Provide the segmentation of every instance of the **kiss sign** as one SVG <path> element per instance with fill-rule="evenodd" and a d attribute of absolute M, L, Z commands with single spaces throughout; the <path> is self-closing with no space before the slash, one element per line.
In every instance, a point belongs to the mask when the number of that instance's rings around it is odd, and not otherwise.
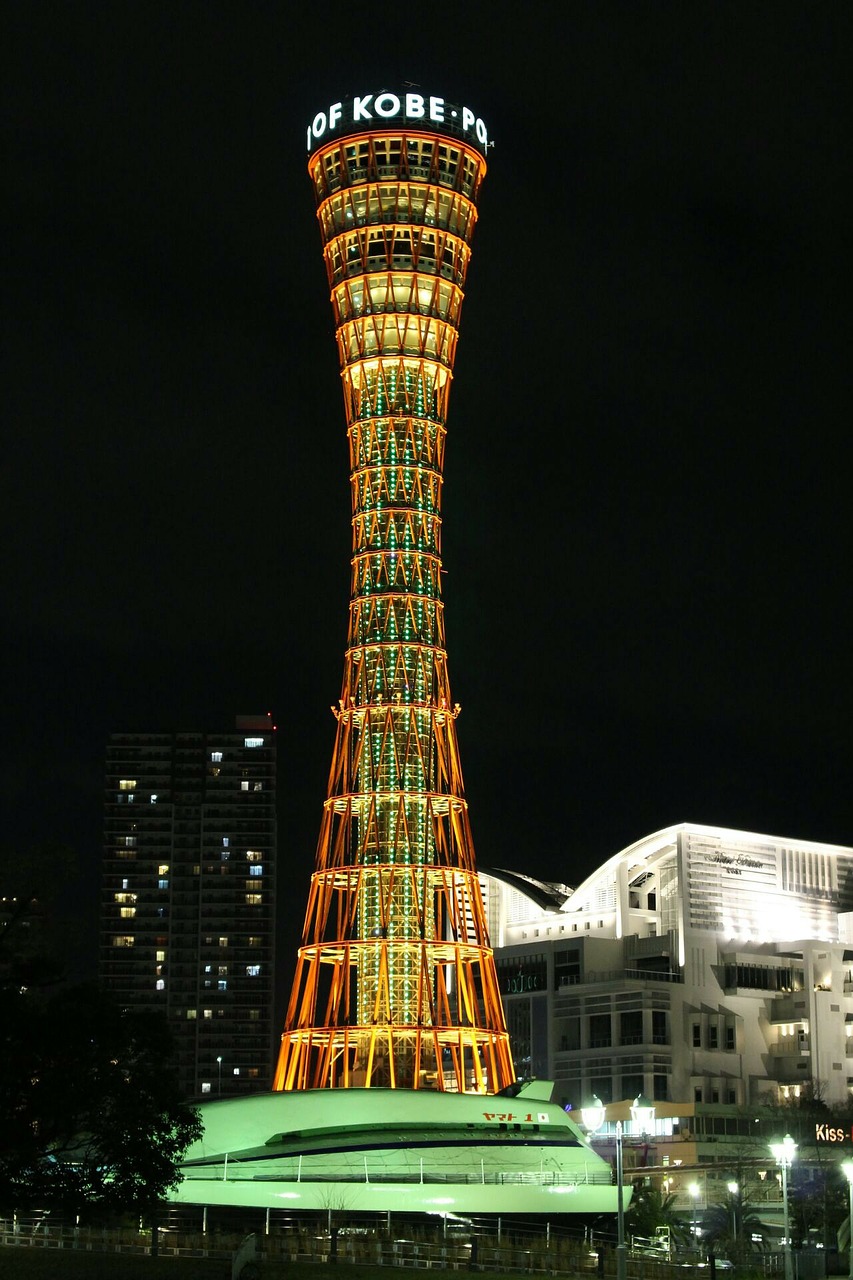
<path fill-rule="evenodd" d="M 853 1128 L 846 1128 L 834 1126 L 824 1123 L 815 1123 L 815 1142 L 837 1145 L 853 1143 Z"/>

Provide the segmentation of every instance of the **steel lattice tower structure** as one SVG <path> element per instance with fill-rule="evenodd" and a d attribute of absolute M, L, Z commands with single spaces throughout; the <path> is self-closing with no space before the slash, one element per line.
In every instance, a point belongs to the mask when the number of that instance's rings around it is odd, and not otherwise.
<path fill-rule="evenodd" d="M 447 408 L 478 197 L 485 170 L 485 129 L 469 110 L 445 106 L 442 99 L 382 93 L 320 112 L 309 130 L 310 165 L 335 320 L 349 440 L 353 543 L 348 639 L 333 758 L 307 911 L 274 1086 L 278 1090 L 364 1086 L 495 1092 L 513 1082 L 514 1071 L 486 925 L 464 792 L 447 666 L 441 583 L 441 499 Z"/>

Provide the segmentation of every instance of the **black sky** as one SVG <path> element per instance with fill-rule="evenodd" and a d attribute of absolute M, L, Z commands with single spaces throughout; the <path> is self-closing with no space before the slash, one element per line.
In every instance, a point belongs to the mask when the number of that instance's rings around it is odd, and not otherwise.
<path fill-rule="evenodd" d="M 305 162 L 304 128 L 318 109 L 345 95 L 415 84 L 478 109 L 493 136 L 451 400 L 443 514 L 448 645 L 478 860 L 573 882 L 627 842 L 680 819 L 849 844 L 849 417 L 849 142 L 845 104 L 852 15 L 845 4 L 620 3 L 427 6 L 141 3 L 20 4 L 7 21 L 4 128 L 11 182 L 5 213 L 4 397 L 10 429 L 4 463 L 4 824 L 13 848 L 59 838 L 79 848 L 84 868 L 75 909 L 92 921 L 105 736 L 113 730 L 229 727 L 236 712 L 272 710 L 279 726 L 284 913 L 301 918 L 330 755 L 345 636 L 350 537 L 346 442 L 330 310 Z"/>

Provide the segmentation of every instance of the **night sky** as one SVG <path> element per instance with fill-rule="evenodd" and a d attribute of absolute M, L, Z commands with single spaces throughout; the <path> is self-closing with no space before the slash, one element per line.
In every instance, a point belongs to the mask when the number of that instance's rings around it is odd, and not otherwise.
<path fill-rule="evenodd" d="M 71 904 L 81 953 L 94 941 L 104 744 L 110 731 L 231 728 L 235 713 L 271 710 L 279 727 L 281 908 L 288 931 L 301 922 L 330 758 L 346 631 L 350 546 L 348 463 L 332 318 L 306 166 L 305 129 L 316 111 L 348 94 L 401 88 L 404 81 L 477 109 L 493 138 L 468 284 L 448 426 L 443 538 L 450 672 L 479 863 L 574 883 L 630 840 L 682 820 L 851 844 L 848 755 L 853 706 L 849 668 L 850 473 L 848 115 L 851 8 L 845 4 L 595 3 L 429 6 L 91 2 L 19 4 L 7 20 L 4 128 L 11 182 L 4 208 L 4 569 L 3 811 L 6 843 L 17 852 L 57 839 L 77 849 L 82 866 Z M 280 957 L 284 987 L 293 967 L 289 950 Z"/>

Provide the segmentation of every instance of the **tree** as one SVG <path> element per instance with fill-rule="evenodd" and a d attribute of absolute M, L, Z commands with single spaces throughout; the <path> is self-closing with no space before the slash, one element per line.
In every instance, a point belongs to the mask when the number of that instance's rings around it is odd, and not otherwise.
<path fill-rule="evenodd" d="M 202 1128 L 197 1112 L 181 1101 L 171 1057 L 171 1036 L 161 1015 L 127 1012 L 92 987 L 78 987 L 49 995 L 7 988 L 0 993 L 0 1209 L 52 1205 L 143 1211 L 154 1205 L 179 1180 L 178 1163 L 186 1147 L 200 1136 Z"/>
<path fill-rule="evenodd" d="M 23 853 L 0 846 L 0 988 L 46 987 L 61 980 L 65 966 L 62 956 L 65 940 L 58 922 L 57 908 L 64 892 L 72 882 L 78 869 L 77 858 L 68 847 L 57 844 L 42 844 Z"/>
<path fill-rule="evenodd" d="M 739 1180 L 740 1191 L 729 1192 L 723 1202 L 712 1207 L 705 1217 L 705 1233 L 709 1244 L 716 1250 L 720 1250 L 734 1263 L 746 1263 L 752 1253 L 761 1248 L 766 1237 L 766 1230 L 754 1207 L 747 1198 L 746 1184 Z"/>
<path fill-rule="evenodd" d="M 626 1228 L 628 1235 L 646 1238 L 652 1238 L 659 1228 L 669 1228 L 671 1249 L 685 1248 L 691 1240 L 689 1224 L 675 1211 L 675 1195 L 665 1193 L 658 1187 L 651 1184 L 635 1184 L 630 1207 L 626 1215 Z"/>

